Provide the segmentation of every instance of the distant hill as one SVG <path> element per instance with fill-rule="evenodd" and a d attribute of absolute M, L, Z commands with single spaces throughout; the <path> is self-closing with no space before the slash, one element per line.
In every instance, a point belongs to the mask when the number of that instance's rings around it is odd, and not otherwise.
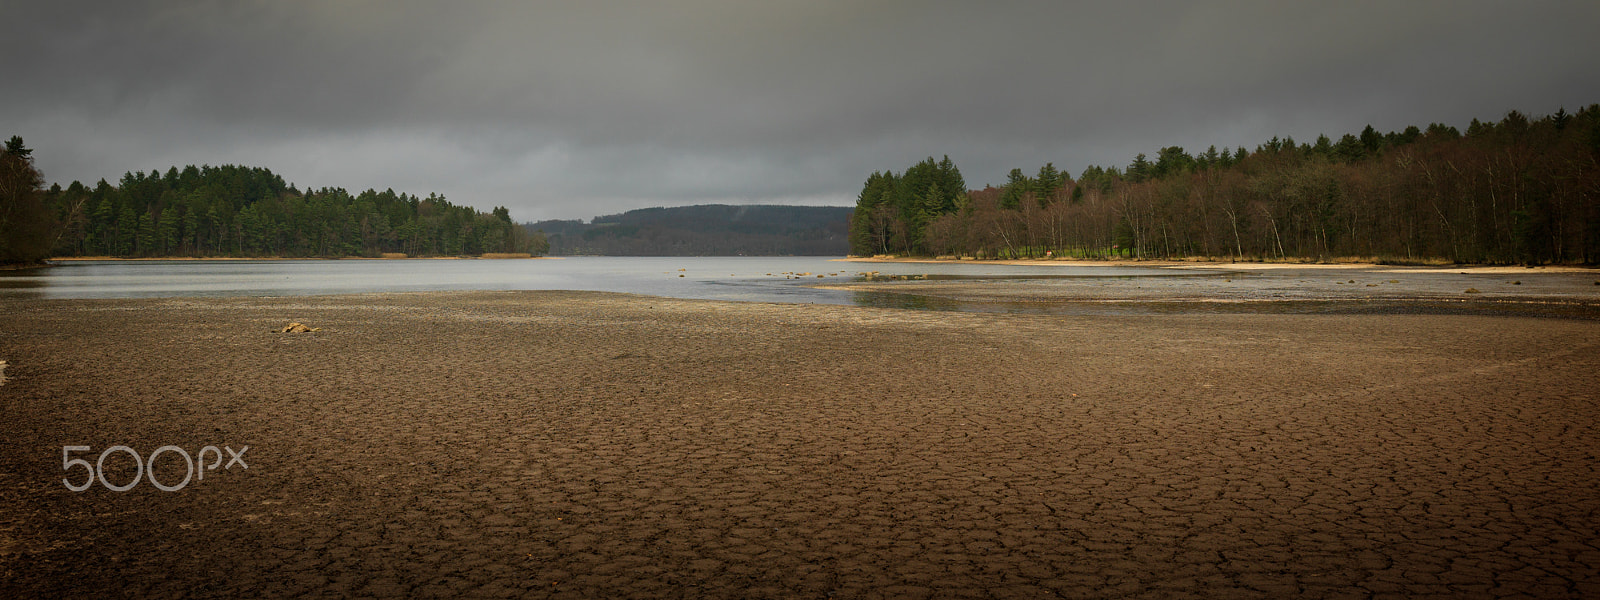
<path fill-rule="evenodd" d="M 588 224 L 578 220 L 553 220 L 524 224 L 529 231 L 542 231 L 550 243 L 550 255 L 671 256 L 773 256 L 796 255 L 821 256 L 844 255 L 849 251 L 848 224 L 852 207 L 838 207 L 755 205 L 699 205 L 684 207 L 639 209 L 620 214 L 596 217 Z"/>

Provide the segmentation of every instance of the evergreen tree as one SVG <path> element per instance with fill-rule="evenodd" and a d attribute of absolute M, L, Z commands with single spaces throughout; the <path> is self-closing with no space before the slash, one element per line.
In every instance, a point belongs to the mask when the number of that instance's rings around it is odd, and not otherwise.
<path fill-rule="evenodd" d="M 1151 175 L 1152 166 L 1145 154 L 1139 153 L 1125 171 L 1125 177 L 1130 181 L 1137 183 L 1147 180 Z"/>
<path fill-rule="evenodd" d="M 1369 124 L 1360 133 L 1359 140 L 1363 148 L 1365 155 L 1376 155 L 1384 143 L 1384 138 Z"/>
<path fill-rule="evenodd" d="M 2 155 L 31 161 L 32 150 L 26 147 L 24 140 L 19 136 L 12 135 L 5 143 L 5 148 Z"/>
<path fill-rule="evenodd" d="M 1424 138 L 1434 142 L 1457 139 L 1461 137 L 1459 132 L 1456 128 L 1439 123 L 1431 123 L 1424 133 Z"/>
<path fill-rule="evenodd" d="M 97 192 L 96 196 L 102 196 L 102 199 L 95 200 L 91 213 L 89 229 L 89 238 L 86 244 L 87 249 L 91 254 L 110 255 L 114 254 L 114 248 L 116 211 L 112 201 Z M 100 184 L 105 186 L 105 181 L 101 180 Z"/>
<path fill-rule="evenodd" d="M 1397 143 L 1394 145 L 1405 145 L 1413 143 L 1421 137 L 1422 132 L 1416 125 L 1406 127 L 1397 137 Z"/>
<path fill-rule="evenodd" d="M 199 252 L 199 218 L 195 205 L 191 204 L 183 211 L 181 237 L 182 241 L 179 245 L 179 250 L 187 254 L 194 254 Z"/>
<path fill-rule="evenodd" d="M 221 253 L 225 251 L 222 236 L 225 224 L 215 205 L 210 205 L 202 225 L 204 233 L 204 241 L 200 251 L 204 253 Z"/>
<path fill-rule="evenodd" d="M 1176 146 L 1164 147 L 1158 151 L 1157 160 L 1149 169 L 1150 177 L 1159 178 L 1184 173 L 1192 168 L 1193 159 L 1180 147 Z"/>
<path fill-rule="evenodd" d="M 150 212 L 146 211 L 138 213 L 136 220 L 135 252 L 140 255 L 150 256 L 156 254 L 155 247 L 156 234 L 153 221 Z"/>
<path fill-rule="evenodd" d="M 131 205 L 124 204 L 120 211 L 116 223 L 115 243 L 113 249 L 113 256 L 130 256 L 136 248 L 138 225 L 138 217 Z"/>
<path fill-rule="evenodd" d="M 930 182 L 923 194 L 922 210 L 918 214 L 919 219 L 917 223 L 924 225 L 931 217 L 941 214 L 942 206 L 948 199 L 941 189 L 938 181 Z"/>
<path fill-rule="evenodd" d="M 1353 134 L 1344 134 L 1333 148 L 1333 156 L 1345 162 L 1353 162 L 1359 160 L 1365 156 L 1365 147 Z"/>
<path fill-rule="evenodd" d="M 894 196 L 896 183 L 892 173 L 882 173 L 875 171 L 867 178 L 862 191 L 858 196 L 856 209 L 852 212 L 850 234 L 851 252 L 856 255 L 869 256 L 886 252 L 889 224 L 884 218 L 886 211 Z"/>
<path fill-rule="evenodd" d="M 944 155 L 938 166 L 938 181 L 941 191 L 944 196 L 940 203 L 939 215 L 955 211 L 966 204 L 966 193 L 967 187 L 963 177 L 959 170 L 948 155 Z"/>
<path fill-rule="evenodd" d="M 1008 174 L 1008 179 L 1001 196 L 999 204 L 1000 208 L 1011 210 L 1019 208 L 1022 200 L 1032 187 L 1032 181 L 1027 178 L 1020 169 L 1014 168 Z"/>
<path fill-rule="evenodd" d="M 1048 162 L 1040 168 L 1035 180 L 1034 187 L 1037 201 L 1041 207 L 1046 207 L 1055 200 L 1057 194 L 1065 183 L 1062 173 L 1052 163 Z"/>
<path fill-rule="evenodd" d="M 1330 138 L 1327 135 L 1323 134 L 1318 136 L 1315 143 L 1310 147 L 1310 153 L 1315 156 L 1330 159 L 1334 157 L 1334 147 Z"/>
<path fill-rule="evenodd" d="M 1563 107 L 1561 107 L 1550 118 L 1554 126 L 1557 131 L 1563 130 L 1571 120 L 1571 115 L 1567 114 Z"/>

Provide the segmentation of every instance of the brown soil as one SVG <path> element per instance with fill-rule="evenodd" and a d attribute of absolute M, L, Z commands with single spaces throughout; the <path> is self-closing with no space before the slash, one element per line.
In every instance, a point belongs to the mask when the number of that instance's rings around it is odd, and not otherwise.
<path fill-rule="evenodd" d="M 1578 320 L 1426 315 L 1190 314 L 1086 317 L 924 312 L 831 306 L 726 303 L 573 292 L 471 292 L 296 298 L 0 301 L 0 360 L 9 360 L 0 411 L 0 597 L 205 596 L 907 597 L 1200 596 L 1257 597 L 1600 596 L 1600 432 L 1594 373 L 1600 370 L 1600 323 Z M 62 471 L 62 446 L 89 445 L 88 460 L 119 443 L 148 456 L 161 445 L 243 447 L 248 468 L 220 468 L 172 493 L 143 482 L 129 492 L 66 490 L 84 470 Z M 168 486 L 182 478 L 181 459 L 163 454 L 156 471 Z M 111 455 L 105 469 L 117 483 L 133 478 L 127 455 Z M 290 320 L 323 329 L 298 335 L 273 332 Z"/>

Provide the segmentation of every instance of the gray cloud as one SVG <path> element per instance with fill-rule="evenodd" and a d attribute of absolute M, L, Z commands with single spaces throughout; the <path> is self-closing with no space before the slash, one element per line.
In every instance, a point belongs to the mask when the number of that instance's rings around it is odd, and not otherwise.
<path fill-rule="evenodd" d="M 1252 146 L 1274 135 L 1305 139 L 1356 131 L 1369 123 L 1383 130 L 1436 121 L 1462 126 L 1471 118 L 1495 119 L 1511 108 L 1540 114 L 1600 102 L 1600 46 L 1589 30 L 1600 18 L 1600 4 L 1567 2 L 1115 3 L 745 2 L 543 3 L 266 2 L 28 3 L 0 7 L 0 68 L 7 85 L 0 97 L 0 135 L 22 134 L 52 181 L 115 179 L 124 172 L 195 163 L 264 165 L 303 186 L 384 187 L 421 194 L 435 191 L 479 208 L 505 204 L 521 219 L 585 217 L 637 207 L 708 202 L 849 203 L 868 171 L 903 168 L 925 156 L 949 154 L 974 186 L 1003 180 L 1005 171 L 1051 161 L 1076 173 L 1089 164 L 1118 165 L 1163 146 Z"/>

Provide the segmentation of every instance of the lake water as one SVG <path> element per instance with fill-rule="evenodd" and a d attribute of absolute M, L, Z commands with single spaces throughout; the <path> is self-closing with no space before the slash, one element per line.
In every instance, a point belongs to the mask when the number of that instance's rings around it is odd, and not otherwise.
<path fill-rule="evenodd" d="M 860 272 L 877 271 L 885 275 L 922 275 L 939 278 L 1134 277 L 1175 276 L 1173 272 L 1146 268 L 1112 267 L 1015 266 L 986 263 L 860 263 L 835 261 L 824 257 L 572 257 L 553 260 L 297 260 L 269 261 L 74 261 L 43 269 L 0 272 L 0 295 L 46 298 L 114 298 L 196 296 L 276 296 L 448 290 L 581 290 L 635 293 L 670 297 L 746 301 L 848 304 L 891 304 L 897 301 L 854 292 L 808 288 L 806 284 L 858 280 Z M 811 273 L 786 279 L 785 273 Z"/>

